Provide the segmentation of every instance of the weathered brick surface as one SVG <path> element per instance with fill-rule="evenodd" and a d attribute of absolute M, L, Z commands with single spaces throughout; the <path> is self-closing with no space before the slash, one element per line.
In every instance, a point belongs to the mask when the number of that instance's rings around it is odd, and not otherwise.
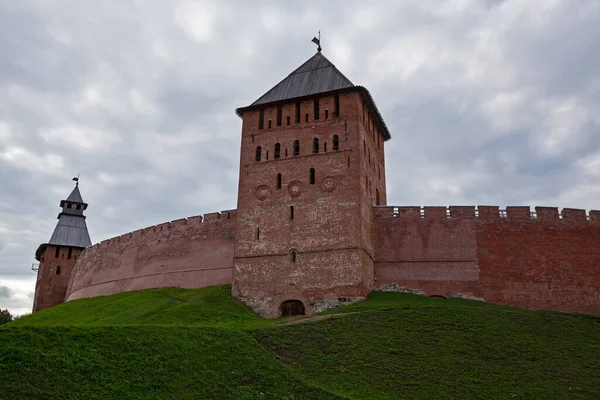
<path fill-rule="evenodd" d="M 583 211 L 565 209 L 561 220 L 555 208 L 536 207 L 537 219 L 532 219 L 528 207 L 508 207 L 507 218 L 499 218 L 496 207 L 479 207 L 479 218 L 472 218 L 470 211 L 451 212 L 451 218 L 443 219 L 441 209 L 424 208 L 424 214 L 417 208 L 399 208 L 395 218 L 394 207 L 375 209 L 376 250 L 375 269 L 375 287 L 395 284 L 401 287 L 423 290 L 426 295 L 451 296 L 458 293 L 485 299 L 487 301 L 525 308 L 567 311 L 600 314 L 600 224 L 593 219 L 588 221 Z M 428 211 L 433 211 L 433 219 L 428 219 Z"/>
<path fill-rule="evenodd" d="M 69 247 L 61 247 L 57 258 L 56 253 L 57 246 L 52 245 L 48 245 L 41 257 L 38 272 L 34 299 L 33 312 L 40 311 L 54 306 L 63 303 L 66 298 L 67 288 L 72 270 L 82 250 L 78 248 L 72 248 L 71 259 L 68 258 Z M 60 274 L 57 273 L 60 266 Z"/>
<path fill-rule="evenodd" d="M 97 244 L 85 250 L 73 271 L 67 292 L 67 300 L 118 293 L 119 292 L 161 287 L 175 287 L 192 288 L 231 283 L 232 277 L 233 245 L 235 234 L 235 211 L 207 214 L 206 219 L 199 216 L 165 223 L 123 235 Z"/>
<path fill-rule="evenodd" d="M 378 201 L 384 203 L 386 199 L 383 142 L 381 134 L 375 127 L 359 93 L 340 93 L 340 112 L 338 116 L 333 115 L 333 96 L 320 97 L 320 119 L 315 121 L 313 113 L 313 99 L 301 102 L 301 122 L 295 123 L 295 102 L 283 105 L 282 126 L 276 126 L 277 106 L 264 108 L 265 124 L 263 130 L 258 127 L 259 110 L 244 112 L 243 121 L 234 268 L 233 294 L 267 317 L 279 316 L 279 305 L 286 300 L 301 300 L 309 313 L 330 297 L 364 297 L 373 287 L 373 251 L 372 206 Z M 300 141 L 300 155 L 294 157 L 293 144 L 296 139 Z M 313 138 L 319 138 L 319 154 L 313 153 Z M 339 136 L 339 150 L 333 151 L 333 135 Z M 274 159 L 276 142 L 281 145 L 280 158 Z M 261 146 L 261 162 L 255 159 L 257 146 Z M 315 169 L 315 183 L 310 183 L 310 168 Z M 277 187 L 277 174 L 281 174 L 281 188 Z M 294 216 L 292 220 L 290 207 L 294 207 Z M 292 252 L 296 252 L 296 262 L 293 262 Z M 330 112 L 325 119 L 325 109 Z"/>
<path fill-rule="evenodd" d="M 481 224 L 478 228 L 478 262 L 481 269 L 479 281 L 485 300 L 524 308 L 554 310 L 600 314 L 600 225 L 576 221 L 572 222 L 564 221 L 546 222 L 529 220 L 521 222 L 501 222 L 490 224 Z"/>

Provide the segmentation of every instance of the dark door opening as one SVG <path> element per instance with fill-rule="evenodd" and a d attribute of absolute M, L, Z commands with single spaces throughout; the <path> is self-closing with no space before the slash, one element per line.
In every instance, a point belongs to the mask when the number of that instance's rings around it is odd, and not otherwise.
<path fill-rule="evenodd" d="M 302 302 L 298 300 L 286 300 L 281 305 L 281 317 L 291 317 L 299 315 L 305 315 L 305 310 L 304 306 Z"/>

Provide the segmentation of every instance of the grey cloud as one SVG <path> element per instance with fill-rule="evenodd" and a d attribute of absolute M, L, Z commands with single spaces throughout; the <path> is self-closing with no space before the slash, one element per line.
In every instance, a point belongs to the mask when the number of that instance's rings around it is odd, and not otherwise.
<path fill-rule="evenodd" d="M 12 297 L 13 293 L 11 289 L 7 287 L 3 286 L 0 286 L 0 299 L 8 299 Z"/>

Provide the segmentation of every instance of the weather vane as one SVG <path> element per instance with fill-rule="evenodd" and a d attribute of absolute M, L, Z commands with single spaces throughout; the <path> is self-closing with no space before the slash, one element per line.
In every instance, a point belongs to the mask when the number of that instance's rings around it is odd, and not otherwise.
<path fill-rule="evenodd" d="M 316 44 L 317 44 L 318 48 L 318 52 L 321 52 L 322 49 L 320 44 L 321 42 L 320 29 L 318 32 L 318 39 L 317 37 L 313 37 L 312 42 Z"/>
<path fill-rule="evenodd" d="M 78 186 L 79 180 L 79 172 L 76 178 L 75 176 L 72 180 L 76 182 L 76 186 Z"/>

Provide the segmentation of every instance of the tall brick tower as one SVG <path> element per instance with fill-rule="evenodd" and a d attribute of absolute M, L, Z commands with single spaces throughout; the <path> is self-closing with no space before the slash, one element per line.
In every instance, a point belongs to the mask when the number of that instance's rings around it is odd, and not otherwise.
<path fill-rule="evenodd" d="M 91 245 L 91 242 L 83 212 L 89 205 L 82 200 L 77 181 L 76 186 L 66 200 L 61 200 L 60 205 L 62 210 L 58 215 L 58 222 L 49 241 L 40 245 L 36 251 L 35 257 L 39 262 L 34 301 L 33 312 L 43 310 L 64 302 L 71 271 L 82 250 Z"/>
<path fill-rule="evenodd" d="M 373 287 L 373 205 L 386 204 L 386 192 L 384 158 L 384 142 L 390 138 L 390 134 L 369 92 L 363 87 L 353 85 L 320 51 L 249 106 L 237 109 L 237 113 L 242 119 L 241 153 L 232 293 L 262 315 L 270 318 L 317 312 L 326 308 L 366 297 Z"/>

